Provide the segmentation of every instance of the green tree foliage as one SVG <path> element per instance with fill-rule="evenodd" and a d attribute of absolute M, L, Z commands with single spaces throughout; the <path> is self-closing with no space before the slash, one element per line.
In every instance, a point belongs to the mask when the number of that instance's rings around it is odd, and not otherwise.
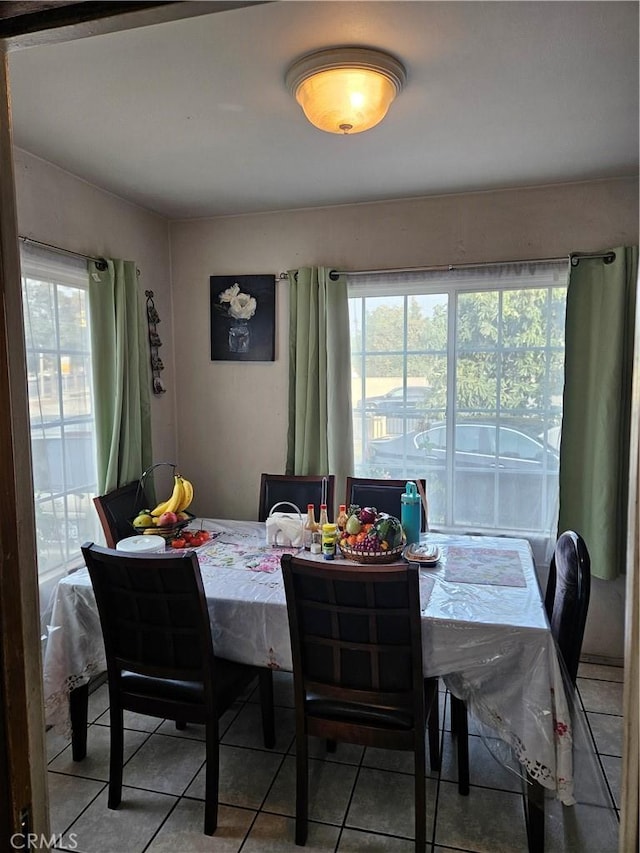
<path fill-rule="evenodd" d="M 84 354 L 88 348 L 88 333 L 84 294 L 79 289 L 58 284 L 55 294 L 53 283 L 31 279 L 23 279 L 23 301 L 25 321 L 25 331 L 29 371 L 38 371 L 40 351 L 46 352 L 57 347 L 55 319 L 57 310 L 60 339 L 60 350 L 71 358 L 75 355 Z"/>
<path fill-rule="evenodd" d="M 445 411 L 446 406 L 448 325 L 455 320 L 456 346 L 455 372 L 456 408 L 460 416 L 485 417 L 508 416 L 524 424 L 528 421 L 539 422 L 544 415 L 549 426 L 549 415 L 560 408 L 557 398 L 549 399 L 547 388 L 562 389 L 564 310 L 566 292 L 564 288 L 532 288 L 520 290 L 464 292 L 458 295 L 457 304 L 448 308 L 445 297 L 428 311 L 423 309 L 418 298 L 412 296 L 367 300 L 365 347 L 367 354 L 367 376 L 396 377 L 403 375 L 405 348 L 407 378 L 425 382 L 430 389 L 429 409 Z"/>

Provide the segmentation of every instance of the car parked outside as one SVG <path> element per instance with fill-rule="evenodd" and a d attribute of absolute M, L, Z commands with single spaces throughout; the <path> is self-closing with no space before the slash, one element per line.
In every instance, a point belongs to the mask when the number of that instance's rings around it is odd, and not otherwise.
<path fill-rule="evenodd" d="M 423 386 L 398 386 L 382 395 L 368 397 L 358 402 L 354 408 L 358 411 L 366 411 L 381 415 L 403 414 L 407 410 L 417 410 L 424 407 L 427 401 L 430 389 Z"/>
<path fill-rule="evenodd" d="M 511 426 L 493 423 L 460 422 L 455 425 L 454 439 L 455 449 L 452 470 L 448 471 L 447 426 L 445 422 L 397 436 L 370 440 L 367 446 L 367 462 L 370 476 L 396 478 L 413 477 L 426 477 L 430 499 L 430 514 L 434 523 L 444 524 L 447 519 L 455 526 L 462 524 L 483 527 L 524 530 L 538 529 L 557 490 L 559 454 L 552 446 Z M 453 490 L 452 500 L 448 501 L 448 482 Z"/>

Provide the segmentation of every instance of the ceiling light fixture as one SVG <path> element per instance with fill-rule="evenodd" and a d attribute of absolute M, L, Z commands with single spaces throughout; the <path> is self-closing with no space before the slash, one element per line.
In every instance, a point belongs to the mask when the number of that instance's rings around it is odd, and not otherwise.
<path fill-rule="evenodd" d="M 293 63 L 287 72 L 285 80 L 287 86 L 302 108 L 308 120 L 315 126 L 324 131 L 339 134 L 350 134 L 362 132 L 375 126 L 384 118 L 392 102 L 406 81 L 406 69 L 394 56 L 373 49 L 354 47 L 343 47 L 323 50 L 305 56 Z"/>

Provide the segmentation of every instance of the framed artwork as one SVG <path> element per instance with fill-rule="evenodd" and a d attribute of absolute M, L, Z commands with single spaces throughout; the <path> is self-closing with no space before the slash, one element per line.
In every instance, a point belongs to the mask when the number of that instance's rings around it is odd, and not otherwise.
<path fill-rule="evenodd" d="M 210 276 L 211 360 L 252 361 L 275 361 L 275 274 L 265 275 L 242 275 Z"/>

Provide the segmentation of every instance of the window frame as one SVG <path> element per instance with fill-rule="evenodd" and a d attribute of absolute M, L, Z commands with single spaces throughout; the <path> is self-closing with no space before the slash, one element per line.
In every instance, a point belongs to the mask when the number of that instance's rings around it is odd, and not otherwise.
<path fill-rule="evenodd" d="M 350 308 L 350 329 L 354 327 L 352 306 L 357 306 L 360 314 L 358 322 L 361 346 L 352 347 L 351 375 L 359 377 L 361 402 L 367 398 L 367 359 L 372 355 L 402 355 L 402 384 L 406 389 L 409 378 L 407 365 L 408 357 L 444 356 L 447 361 L 446 403 L 442 418 L 446 423 L 447 447 L 453 449 L 446 457 L 447 498 L 443 524 L 438 525 L 439 530 L 456 533 L 470 530 L 470 524 L 457 521 L 454 514 L 456 457 L 456 426 L 462 423 L 456 405 L 457 362 L 461 353 L 458 330 L 459 298 L 470 293 L 497 292 L 499 301 L 498 326 L 504 326 L 503 295 L 510 291 L 537 290 L 548 287 L 549 299 L 545 342 L 543 346 L 496 346 L 495 351 L 499 359 L 504 353 L 540 351 L 545 352 L 545 366 L 556 354 L 564 352 L 564 336 L 560 347 L 554 338 L 558 333 L 557 318 L 552 314 L 554 291 L 559 288 L 565 291 L 565 309 L 569 272 L 569 260 L 563 261 L 517 262 L 457 269 L 366 274 L 347 274 L 348 295 Z M 411 296 L 445 296 L 447 309 L 446 352 L 439 347 L 414 350 L 407 350 L 407 338 L 409 303 Z M 366 340 L 367 297 L 403 297 L 403 350 L 391 349 L 384 351 L 367 349 Z M 554 498 L 546 494 L 549 470 L 547 458 L 544 454 L 543 472 L 545 477 L 541 521 L 542 528 L 521 532 L 529 538 L 556 536 L 554 530 L 545 527 L 549 504 Z M 357 464 L 366 465 L 365 446 L 372 439 L 367 437 L 366 407 L 359 404 L 354 409 L 354 438 L 359 439 L 362 447 L 362 462 Z M 545 437 L 555 424 L 551 422 L 552 407 L 547 403 L 545 411 L 538 409 L 547 422 L 539 439 L 541 447 L 552 446 Z M 499 441 L 498 428 L 512 428 L 513 424 L 501 422 L 500 389 L 496 390 L 495 442 Z M 485 535 L 521 535 L 510 527 L 479 525 Z M 406 406 L 402 434 L 407 435 L 412 431 L 407 422 L 411 410 Z M 554 415 L 561 424 L 561 402 Z M 445 418 L 446 412 L 453 408 L 456 417 Z M 364 467 L 361 475 L 373 476 Z M 434 418 L 429 429 L 438 424 Z M 353 301 L 361 299 L 359 306 Z M 357 443 L 354 449 L 357 458 Z"/>
<path fill-rule="evenodd" d="M 91 501 L 97 490 L 97 475 L 95 409 L 90 329 L 89 278 L 86 262 L 30 246 L 21 246 L 21 290 L 23 303 L 23 324 L 27 365 L 34 358 L 46 357 L 56 364 L 55 393 L 57 415 L 34 417 L 31 412 L 32 396 L 29 388 L 30 444 L 33 474 L 32 484 L 37 537 L 38 578 L 41 589 L 56 581 L 69 571 L 83 564 L 80 546 L 86 537 L 86 530 L 94 531 L 93 540 L 100 537 L 100 527 Z M 45 346 L 31 337 L 29 327 L 28 282 L 42 282 L 52 288 L 51 298 L 54 340 L 52 346 Z M 82 292 L 86 331 L 82 347 L 72 348 L 60 339 L 64 329 L 64 319 L 60 317 L 59 287 Z M 85 362 L 85 383 L 88 387 L 89 410 L 78 414 L 64 413 L 67 399 L 63 385 L 63 358 L 76 358 Z M 38 495 L 34 460 L 44 453 L 45 464 L 50 465 L 48 444 L 59 440 L 59 457 L 54 464 L 63 486 Z M 48 503 L 52 506 L 54 527 L 59 530 L 57 542 L 49 550 L 59 549 L 60 556 L 57 560 L 45 557 L 46 546 L 40 540 L 39 509 Z M 72 459 L 82 456 L 80 467 L 84 474 L 85 464 L 90 464 L 89 480 L 73 484 Z M 70 445 L 74 432 L 89 435 L 89 456 Z M 74 527 L 74 523 L 85 528 L 84 536 L 79 529 L 77 547 L 73 547 L 69 534 Z M 36 455 L 34 442 L 39 432 L 43 445 Z M 37 386 L 36 399 L 41 400 L 40 380 L 36 379 Z M 72 496 L 77 508 L 71 509 Z M 82 495 L 77 491 L 82 485 Z"/>

